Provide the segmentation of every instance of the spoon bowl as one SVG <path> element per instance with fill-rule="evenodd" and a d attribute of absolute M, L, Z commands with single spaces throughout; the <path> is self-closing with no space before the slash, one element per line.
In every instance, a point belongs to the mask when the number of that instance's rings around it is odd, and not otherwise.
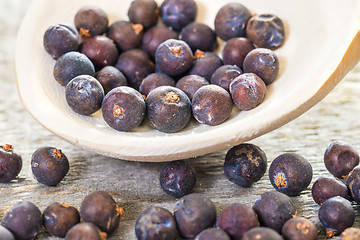
<path fill-rule="evenodd" d="M 253 13 L 271 13 L 280 17 L 285 25 L 286 39 L 282 47 L 274 51 L 280 59 L 280 73 L 276 80 L 268 86 L 264 102 L 251 111 L 238 111 L 235 107 L 229 120 L 217 126 L 209 126 L 197 123 L 193 118 L 186 128 L 177 133 L 163 133 L 152 129 L 146 120 L 141 126 L 129 132 L 121 132 L 110 128 L 103 120 L 100 111 L 90 116 L 82 116 L 73 112 L 67 104 L 65 98 L 65 89 L 56 82 L 53 76 L 53 69 L 55 62 L 46 52 L 43 46 L 43 34 L 50 25 L 60 23 L 73 24 L 74 16 L 78 9 L 85 5 L 97 5 L 105 10 L 109 17 L 109 23 L 119 20 L 128 20 L 127 13 L 131 0 L 105 0 L 101 1 L 91 0 L 70 1 L 66 0 L 33 0 L 18 32 L 15 51 L 15 63 L 18 92 L 23 105 L 38 122 L 51 132 L 67 141 L 89 150 L 111 157 L 129 160 L 156 162 L 195 157 L 227 148 L 250 140 L 276 129 L 301 115 L 325 97 L 355 65 L 360 59 L 360 36 L 359 32 L 360 22 L 358 3 L 354 0 L 345 2 L 321 0 L 286 1 L 278 0 L 244 0 L 240 1 Z M 216 12 L 225 4 L 234 0 L 197 0 L 198 14 L 196 21 L 208 24 L 212 29 Z M 224 43 L 220 39 L 219 54 Z"/>

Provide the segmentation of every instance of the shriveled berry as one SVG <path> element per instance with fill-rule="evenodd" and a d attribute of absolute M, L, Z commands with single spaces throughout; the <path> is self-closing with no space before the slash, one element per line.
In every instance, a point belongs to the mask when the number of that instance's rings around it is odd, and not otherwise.
<path fill-rule="evenodd" d="M 359 228 L 351 227 L 346 229 L 341 233 L 340 238 L 340 240 L 356 240 L 360 239 L 360 230 Z"/>
<path fill-rule="evenodd" d="M 34 204 L 30 202 L 26 201 L 21 201 L 15 203 L 5 214 L 1 222 L 2 226 L 11 231 L 15 238 L 21 240 L 30 240 L 36 237 L 42 227 L 42 215 L 38 207 Z"/>
<path fill-rule="evenodd" d="M 197 235 L 195 239 L 196 240 L 231 240 L 228 234 L 220 228 L 213 227 L 204 230 Z"/>
<path fill-rule="evenodd" d="M 184 41 L 189 45 L 193 52 L 194 52 L 199 49 L 199 50 L 204 51 L 213 51 L 217 44 L 217 40 L 215 32 L 207 25 L 203 23 L 195 22 L 193 22 L 184 27 L 181 31 L 179 37 L 179 39 Z"/>
<path fill-rule="evenodd" d="M 181 235 L 186 238 L 195 238 L 199 233 L 205 229 L 213 226 L 216 220 L 216 210 L 215 206 L 211 200 L 203 194 L 195 193 L 191 193 L 191 194 L 184 196 L 177 201 L 174 211 L 174 214 L 178 229 Z"/>
<path fill-rule="evenodd" d="M 317 240 L 318 238 L 318 231 L 314 223 L 307 219 L 303 217 L 296 217 L 289 220 L 283 225 L 282 230 L 282 234 L 285 239 L 298 240 Z"/>
<path fill-rule="evenodd" d="M 282 236 L 271 228 L 263 227 L 255 227 L 246 232 L 243 236 L 243 240 L 284 240 Z"/>
<path fill-rule="evenodd" d="M 100 232 L 102 231 L 95 225 L 91 223 L 87 222 L 81 222 L 72 227 L 68 232 L 65 237 L 65 240 L 90 240 L 88 239 L 95 240 L 106 240 L 108 235 L 104 232 Z"/>
<path fill-rule="evenodd" d="M 5 240 L 15 240 L 15 238 L 13 234 L 12 235 L 11 231 L 4 227 L 5 226 L 0 225 L 0 239 Z"/>
<path fill-rule="evenodd" d="M 244 233 L 252 228 L 259 226 L 259 223 L 255 211 L 250 207 L 243 204 L 238 203 L 234 203 L 222 211 L 218 217 L 216 224 L 219 228 L 223 230 L 230 236 L 232 240 L 241 240 Z"/>
<path fill-rule="evenodd" d="M 68 172 L 69 170 L 69 162 L 67 158 L 60 149 L 52 147 L 41 147 L 35 151 L 32 155 L 31 160 L 31 167 L 33 174 L 34 178 L 40 183 L 51 186 L 54 186 L 61 182 Z"/>
<path fill-rule="evenodd" d="M 64 238 L 66 234 L 72 227 L 80 222 L 80 216 L 78 210 L 74 207 L 65 203 L 61 203 L 55 202 L 46 207 L 43 213 L 43 224 L 46 230 L 50 235 L 58 237 Z"/>
<path fill-rule="evenodd" d="M 249 20 L 246 27 L 246 33 L 247 37 L 256 47 L 261 48 L 267 48 L 273 50 L 279 48 L 283 43 L 285 39 L 284 25 L 281 19 L 277 16 L 273 14 L 261 14 L 251 17 Z"/>
<path fill-rule="evenodd" d="M 104 90 L 105 95 L 106 94 L 111 90 L 116 87 L 123 86 L 127 86 L 127 82 L 126 78 L 122 72 L 116 68 L 112 66 L 106 66 L 99 71 L 95 73 L 95 78 L 99 81 L 102 86 Z"/>
<path fill-rule="evenodd" d="M 190 119 L 191 115 L 191 102 L 186 94 L 181 90 L 177 88 L 169 86 L 160 86 L 151 91 L 148 95 L 146 99 L 146 109 L 148 118 L 152 127 L 162 132 L 172 133 L 177 132 L 184 128 L 188 123 Z"/>
<path fill-rule="evenodd" d="M 198 122 L 209 125 L 213 126 L 222 123 L 229 118 L 232 110 L 233 105 L 230 94 L 220 86 L 211 84 L 200 87 L 195 93 L 193 97 L 192 102 L 193 115 Z"/>
<path fill-rule="evenodd" d="M 108 29 L 106 33 L 106 36 L 113 40 L 121 52 L 133 49 L 140 47 L 144 30 L 142 25 L 140 24 L 134 24 L 128 21 L 122 20 L 118 20 L 111 24 Z"/>
<path fill-rule="evenodd" d="M 189 75 L 197 75 L 203 77 L 208 81 L 210 82 L 212 76 L 217 69 L 223 65 L 222 59 L 215 53 L 211 52 L 205 52 L 198 50 L 196 50 L 194 54 L 194 58 L 193 63 L 191 67 L 187 73 Z"/>
<path fill-rule="evenodd" d="M 168 240 L 175 239 L 177 235 L 176 223 L 174 218 L 170 211 L 161 207 L 150 207 L 142 212 L 137 219 L 135 225 L 135 233 L 138 240 Z"/>
<path fill-rule="evenodd" d="M 283 153 L 274 159 L 271 164 L 269 168 L 269 175 L 270 181 L 273 186 L 276 190 L 285 194 L 289 196 L 296 196 L 300 194 L 304 190 L 308 187 L 312 179 L 313 174 L 311 165 L 305 158 L 298 154 L 294 153 Z"/>
<path fill-rule="evenodd" d="M 197 15 L 197 6 L 195 1 L 193 0 L 164 0 L 160 7 L 160 15 L 165 25 L 173 28 L 174 30 L 179 31 L 184 27 L 195 20 Z"/>
<path fill-rule="evenodd" d="M 105 11 L 99 7 L 95 6 L 85 6 L 81 8 L 77 11 L 77 12 L 74 19 L 76 29 L 77 29 L 82 37 L 87 37 L 104 34 L 108 26 L 108 17 Z"/>
<path fill-rule="evenodd" d="M 267 158 L 264 151 L 256 145 L 248 143 L 244 143 L 235 146 L 228 150 L 225 157 L 224 168 L 224 173 L 228 180 L 243 187 L 249 187 L 255 182 L 259 181 L 265 173 L 267 168 Z"/>
<path fill-rule="evenodd" d="M 338 178 L 346 178 L 350 171 L 359 164 L 359 154 L 357 150 L 349 143 L 341 140 L 335 140 L 330 143 L 327 148 L 324 155 L 324 162 L 327 169 L 331 174 Z"/>
<path fill-rule="evenodd" d="M 71 51 L 77 51 L 79 47 L 79 36 L 76 30 L 72 27 L 68 25 L 64 24 L 55 24 L 57 25 L 52 25 L 48 27 L 44 34 L 43 40 L 43 44 L 46 51 L 50 54 L 53 59 L 57 59 L 64 54 Z"/>
<path fill-rule="evenodd" d="M 104 90 L 102 86 L 98 80 L 93 77 L 89 75 L 81 75 L 74 78 L 66 85 L 65 92 L 66 101 L 72 110 L 79 114 L 86 115 L 90 115 L 94 113 L 100 109 L 104 96 Z"/>
<path fill-rule="evenodd" d="M 312 197 L 316 203 L 320 205 L 325 201 L 330 198 L 336 196 L 340 196 L 349 200 L 351 199 L 350 191 L 349 190 L 347 186 L 341 181 L 333 177 L 330 177 L 320 176 L 314 183 L 312 187 Z"/>
<path fill-rule="evenodd" d="M 222 56 L 224 64 L 229 65 L 236 65 L 242 69 L 244 60 L 248 53 L 254 49 L 254 47 L 250 41 L 246 38 L 244 37 L 241 37 L 237 38 L 233 38 L 227 41 L 222 51 Z"/>
<path fill-rule="evenodd" d="M 143 79 L 139 87 L 139 92 L 144 95 L 146 96 L 154 89 L 160 86 L 170 86 L 174 87 L 175 85 L 175 81 L 169 76 L 165 74 L 161 73 L 154 73 L 150 74 Z"/>
<path fill-rule="evenodd" d="M 196 91 L 201 87 L 209 84 L 209 82 L 204 78 L 200 76 L 196 75 L 186 75 L 178 80 L 176 83 L 176 87 L 180 89 L 186 93 L 186 94 L 191 101 Z"/>
<path fill-rule="evenodd" d="M 286 221 L 292 218 L 296 214 L 296 210 L 292 202 L 290 197 L 278 191 L 273 190 L 263 193 L 253 206 L 253 208 L 257 215 L 261 226 L 263 226 L 271 228 L 279 233 L 281 233 L 282 228 Z"/>
<path fill-rule="evenodd" d="M 109 126 L 119 131 L 128 131 L 134 128 L 139 126 L 142 122 L 144 118 L 146 105 L 144 100 L 142 96 L 139 92 L 132 88 L 125 86 L 117 87 L 106 94 L 102 103 L 102 114 L 105 121 Z"/>
<path fill-rule="evenodd" d="M 326 236 L 330 238 L 336 234 L 342 233 L 345 229 L 353 226 L 355 219 L 355 212 L 350 202 L 342 197 L 337 196 L 331 198 L 327 200 L 321 205 L 318 213 L 319 219 L 322 224 L 326 230 Z"/>
<path fill-rule="evenodd" d="M 98 190 L 100 191 L 95 191 L 87 195 L 83 200 L 80 207 L 80 216 L 84 222 L 90 222 L 96 225 L 102 231 L 106 232 L 107 234 L 111 234 L 118 227 L 121 215 L 124 213 L 124 210 L 118 206 L 110 194 L 104 191 Z"/>
<path fill-rule="evenodd" d="M 358 203 L 360 203 L 360 166 L 357 166 L 350 172 L 346 180 L 346 185 L 348 188 L 350 192 L 352 199 Z"/>
<path fill-rule="evenodd" d="M 242 74 L 243 74 L 243 72 L 238 66 L 234 65 L 222 65 L 224 66 L 220 66 L 213 74 L 211 78 L 211 84 L 214 84 L 219 86 L 223 88 L 227 91 L 229 91 L 229 86 L 232 81 L 237 77 Z"/>
<path fill-rule="evenodd" d="M 8 144 L 5 144 L 0 146 L 0 183 L 5 183 L 9 182 L 17 177 L 21 170 L 22 166 L 22 158 L 19 154 L 15 153 L 12 145 Z"/>
<path fill-rule="evenodd" d="M 153 26 L 157 24 L 159 13 L 159 9 L 157 4 L 156 1 L 152 0 L 136 0 L 132 1 L 130 6 L 128 10 L 128 15 L 129 19 L 132 23 L 139 24 L 143 25 L 144 28 L 148 28 Z"/>

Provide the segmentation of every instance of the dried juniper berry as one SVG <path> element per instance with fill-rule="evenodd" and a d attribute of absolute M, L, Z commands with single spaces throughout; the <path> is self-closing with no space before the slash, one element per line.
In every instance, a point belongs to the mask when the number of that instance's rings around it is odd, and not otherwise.
<path fill-rule="evenodd" d="M 127 80 L 128 85 L 133 88 L 138 89 L 143 79 L 150 74 L 154 72 L 154 65 L 147 54 L 143 51 L 139 49 L 133 49 L 122 53 L 119 57 L 115 67 L 121 71 L 125 76 Z"/>
<path fill-rule="evenodd" d="M 157 4 L 156 1 L 152 0 L 135 0 L 133 1 L 132 1 L 130 6 L 128 10 L 128 14 L 129 20 L 133 23 L 137 24 L 141 24 L 144 28 L 149 28 L 157 24 L 159 13 L 159 9 Z"/>
<path fill-rule="evenodd" d="M 215 23 L 214 21 L 216 35 L 217 34 L 222 40 L 226 41 L 232 38 L 241 37 L 246 37 L 246 27 L 247 23 L 251 16 L 250 11 L 243 5 L 239 3 L 233 3 L 229 3 L 223 6 L 218 12 L 215 18 Z"/>
<path fill-rule="evenodd" d="M 356 240 L 360 239 L 360 229 L 358 228 L 352 227 L 350 227 L 346 229 L 340 234 L 340 240 Z"/>
<path fill-rule="evenodd" d="M 178 198 L 183 197 L 183 196 L 191 193 L 196 183 L 196 173 L 194 169 L 190 164 L 183 160 L 178 160 L 169 162 L 163 166 L 160 172 L 160 184 L 162 188 L 165 192 L 171 196 Z"/>
<path fill-rule="evenodd" d="M 224 66 L 220 66 L 213 74 L 210 81 L 212 85 L 213 84 L 218 85 L 223 88 L 227 91 L 229 91 L 229 86 L 232 81 L 237 77 L 242 74 L 244 73 L 242 71 L 238 66 L 234 65 L 222 65 Z"/>
<path fill-rule="evenodd" d="M 233 38 L 229 40 L 226 42 L 222 51 L 222 57 L 224 64 L 229 65 L 236 65 L 242 69 L 244 60 L 248 53 L 254 49 L 254 47 L 250 41 L 246 38 L 242 37 L 237 37 L 239 38 Z"/>
<path fill-rule="evenodd" d="M 105 95 L 106 94 L 111 90 L 116 87 L 123 86 L 127 86 L 127 82 L 126 78 L 122 72 L 113 66 L 106 66 L 103 68 L 95 73 L 95 78 L 99 81 L 102 86 L 104 90 Z"/>
<path fill-rule="evenodd" d="M 243 236 L 243 239 L 241 240 L 284 240 L 282 236 L 277 232 L 270 228 L 264 227 L 255 227 L 246 232 Z"/>
<path fill-rule="evenodd" d="M 67 233 L 65 237 L 65 240 L 90 240 L 88 239 L 95 240 L 105 240 L 107 239 L 107 235 L 106 233 L 101 231 L 97 226 L 91 223 L 87 222 L 81 222 L 72 227 Z"/>
<path fill-rule="evenodd" d="M 170 86 L 174 87 L 175 86 L 175 82 L 174 79 L 167 75 L 162 73 L 153 73 L 151 74 L 150 74 L 143 79 L 139 87 L 139 92 L 144 95 L 147 96 L 151 91 L 157 87 L 162 86 Z"/>
<path fill-rule="evenodd" d="M 55 24 L 57 25 L 52 25 L 48 27 L 44 34 L 43 39 L 43 43 L 44 47 L 48 54 L 50 54 L 53 59 L 57 59 L 64 54 L 71 51 L 77 51 L 79 47 L 79 36 L 76 30 L 72 27 L 68 25 L 64 24 Z"/>
<path fill-rule="evenodd" d="M 94 224 L 99 227 L 101 231 L 105 232 L 110 235 L 118 227 L 121 215 L 123 215 L 124 211 L 121 207 L 118 206 L 110 194 L 104 191 L 99 190 L 91 193 L 86 196 L 83 200 L 80 207 L 80 216 L 84 222 L 90 222 Z"/>
<path fill-rule="evenodd" d="M 320 205 L 325 201 L 330 198 L 336 196 L 340 196 L 349 200 L 351 199 L 350 191 L 344 183 L 338 179 L 333 177 L 329 177 L 321 176 L 316 180 L 312 186 L 312 197 L 316 203 Z"/>
<path fill-rule="evenodd" d="M 128 131 L 139 126 L 142 122 L 144 118 L 146 105 L 144 100 L 142 96 L 139 92 L 132 88 L 125 86 L 121 86 L 113 89 L 107 94 L 105 96 L 102 103 L 102 114 L 105 121 L 110 127 L 119 131 Z"/>
<path fill-rule="evenodd" d="M 245 73 L 253 73 L 260 77 L 264 81 L 266 85 L 268 85 L 273 82 L 276 78 L 278 74 L 279 70 L 279 60 L 275 53 L 272 50 L 264 48 L 258 48 L 249 52 L 246 56 L 243 63 L 243 69 Z"/>
<path fill-rule="evenodd" d="M 168 210 L 161 207 L 149 207 L 140 214 L 136 221 L 135 226 L 135 233 L 138 240 L 166 240 L 175 239 L 177 235 L 176 223 L 173 215 Z"/>
<path fill-rule="evenodd" d="M 350 192 L 350 194 L 353 200 L 360 204 L 360 190 L 359 192 L 360 186 L 360 166 L 357 166 L 350 172 L 346 180 L 346 185 L 348 188 Z"/>
<path fill-rule="evenodd" d="M 270 181 L 273 186 L 276 190 L 285 194 L 289 196 L 296 196 L 300 194 L 304 190 L 308 187 L 312 179 L 313 174 L 311 165 L 305 158 L 298 154 L 294 153 L 283 153 L 274 159 L 271 164 L 269 168 L 269 175 Z"/>
<path fill-rule="evenodd" d="M 357 150 L 349 143 L 341 140 L 335 140 L 330 143 L 327 148 L 324 155 L 324 162 L 327 169 L 330 173 L 336 177 L 341 179 L 346 178 L 350 171 L 359 164 L 359 154 Z"/>
<path fill-rule="evenodd" d="M 176 87 L 180 89 L 186 93 L 191 101 L 196 91 L 201 87 L 209 84 L 209 82 L 204 78 L 200 76 L 196 75 L 186 75 L 178 80 L 176 83 Z"/>
<path fill-rule="evenodd" d="M 15 240 L 14 236 L 11 232 L 11 231 L 4 227 L 5 226 L 0 225 L 0 239 L 5 240 Z"/>
<path fill-rule="evenodd" d="M 161 86 L 156 88 L 149 93 L 146 99 L 146 108 L 148 118 L 152 127 L 162 132 L 171 133 L 177 132 L 183 129 L 188 123 L 190 119 L 191 115 L 191 102 L 187 95 L 181 90 L 177 88 L 169 86 Z"/>
<path fill-rule="evenodd" d="M 62 86 L 66 86 L 68 82 L 69 82 L 74 78 L 80 75 L 86 75 L 95 76 L 95 68 L 93 64 L 89 58 L 84 54 L 74 51 L 66 53 L 59 58 L 57 60 L 55 64 L 53 73 L 55 80 L 61 84 Z"/>
<path fill-rule="evenodd" d="M 176 31 L 180 31 L 184 27 L 190 23 L 195 21 L 197 14 L 197 6 L 195 0 L 164 0 L 160 7 L 160 15 L 162 20 L 166 26 L 171 27 Z"/>
<path fill-rule="evenodd" d="M 231 240 L 228 234 L 220 228 L 213 227 L 204 230 L 197 235 L 195 239 L 196 240 Z"/>
<path fill-rule="evenodd" d="M 229 85 L 229 89 L 232 99 L 234 103 L 240 110 L 245 111 L 250 110 L 256 107 L 263 102 L 266 94 L 266 86 L 262 79 L 255 74 L 251 73 L 244 73 L 235 78 Z"/>
<path fill-rule="evenodd" d="M 191 194 L 184 196 L 177 201 L 174 211 L 174 214 L 178 229 L 181 235 L 186 238 L 195 238 L 199 233 L 205 229 L 213 226 L 216 221 L 216 210 L 215 206 L 211 200 L 203 194 L 195 193 L 191 193 Z"/>
<path fill-rule="evenodd" d="M 66 86 L 65 90 L 65 94 L 66 100 L 71 109 L 77 113 L 84 115 L 90 115 L 98 111 L 101 107 L 102 101 L 104 97 L 104 90 L 102 86 L 98 80 L 93 77 L 89 75 L 81 75 L 72 79 Z"/>
<path fill-rule="evenodd" d="M 230 94 L 220 86 L 211 84 L 200 87 L 195 93 L 192 100 L 192 105 L 193 115 L 198 122 L 209 125 L 213 126 L 222 123 L 227 120 L 230 116 L 232 110 L 233 104 Z"/>
<path fill-rule="evenodd" d="M 285 38 L 284 25 L 281 19 L 277 16 L 273 14 L 261 14 L 251 17 L 249 20 L 246 27 L 246 33 L 247 37 L 256 47 L 261 48 L 266 48 L 274 50 L 280 47 L 283 43 Z"/>
<path fill-rule="evenodd" d="M 74 21 L 76 29 L 77 29 L 82 37 L 87 37 L 104 34 L 108 26 L 108 17 L 105 11 L 99 7 L 95 6 L 84 6 L 78 10 L 75 16 Z"/>
<path fill-rule="evenodd" d="M 214 31 L 207 25 L 203 23 L 193 22 L 184 27 L 181 31 L 179 37 L 179 39 L 184 41 L 189 45 L 193 52 L 194 52 L 199 49 L 199 50 L 204 51 L 213 51 L 217 44 L 217 37 Z"/>
<path fill-rule="evenodd" d="M 159 45 L 156 51 L 155 56 L 155 61 L 157 65 L 162 72 L 171 76 L 175 76 L 180 75 L 186 72 L 190 68 L 193 61 L 193 54 L 191 49 L 187 43 L 181 40 L 169 39 Z"/>
<path fill-rule="evenodd" d="M 352 206 L 348 200 L 338 196 L 327 199 L 322 205 L 321 204 L 318 214 L 319 219 L 326 231 L 326 235 L 329 239 L 336 234 L 341 234 L 345 229 L 353 226 L 355 219 L 355 211 Z"/>
<path fill-rule="evenodd" d="M 121 52 L 133 49 L 140 47 L 141 41 L 142 41 L 143 31 L 144 30 L 142 25 L 140 24 L 134 24 L 128 21 L 122 20 L 118 20 L 120 21 L 116 21 L 110 25 L 106 33 L 106 36 L 113 40 L 117 46 L 120 52 Z"/>
<path fill-rule="evenodd" d="M 178 37 L 178 33 L 177 33 L 170 28 L 162 25 L 158 25 L 149 29 L 144 33 L 141 46 L 144 51 L 152 58 L 155 58 L 155 55 L 157 47 L 163 42 L 169 39 L 177 39 Z"/>
<path fill-rule="evenodd" d="M 11 231 L 15 238 L 21 240 L 29 240 L 34 239 L 41 229 L 42 227 L 42 215 L 38 207 L 34 204 L 30 202 L 26 201 L 21 201 L 15 203 L 5 214 L 1 222 L 2 226 Z"/>
<path fill-rule="evenodd" d="M 31 160 L 31 167 L 34 178 L 40 183 L 51 186 L 54 186 L 61 182 L 68 172 L 69 170 L 69 162 L 67 158 L 60 149 L 52 147 L 41 147 L 35 151 L 32 155 Z"/>
<path fill-rule="evenodd" d="M 264 151 L 256 145 L 248 143 L 244 143 L 235 146 L 229 149 L 226 154 L 225 158 L 224 167 L 224 172 L 227 179 L 243 187 L 249 187 L 255 182 L 259 181 L 265 173 L 267 168 L 267 158 Z"/>
<path fill-rule="evenodd" d="M 46 230 L 50 235 L 58 237 L 64 238 L 66 234 L 72 227 L 80 222 L 80 216 L 78 210 L 74 207 L 69 204 L 63 203 L 54 202 L 45 208 L 43 215 L 43 224 Z"/>
<path fill-rule="evenodd" d="M 282 230 L 282 234 L 285 239 L 292 240 L 317 240 L 318 238 L 318 230 L 314 223 L 307 219 L 303 217 L 294 217 L 286 222 L 283 226 Z"/>
<path fill-rule="evenodd" d="M 257 215 L 261 226 L 263 226 L 271 228 L 279 233 L 281 233 L 282 228 L 286 221 L 292 218 L 296 214 L 296 210 L 292 202 L 290 197 L 278 191 L 272 190 L 261 194 L 260 198 L 254 203 L 253 208 Z"/>
<path fill-rule="evenodd" d="M 5 144 L 0 146 L 0 183 L 5 183 L 9 182 L 17 177 L 20 172 L 22 168 L 22 157 L 14 151 L 14 149 L 12 145 L 8 144 Z"/>
<path fill-rule="evenodd" d="M 232 240 L 241 240 L 244 233 L 252 228 L 260 226 L 255 212 L 251 207 L 238 203 L 234 203 L 222 211 L 218 217 L 216 224 L 219 228 L 223 230 L 230 236 Z"/>
<path fill-rule="evenodd" d="M 193 64 L 187 73 L 187 75 L 197 75 L 203 77 L 208 81 L 210 82 L 212 76 L 217 69 L 223 65 L 222 59 L 215 53 L 211 52 L 204 52 L 200 50 L 196 50 L 194 54 Z"/>

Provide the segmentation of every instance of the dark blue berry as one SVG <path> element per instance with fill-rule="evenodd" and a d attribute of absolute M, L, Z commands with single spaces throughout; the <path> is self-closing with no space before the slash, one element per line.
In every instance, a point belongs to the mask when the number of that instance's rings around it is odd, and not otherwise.
<path fill-rule="evenodd" d="M 229 40 L 226 42 L 222 51 L 222 55 L 223 63 L 226 65 L 236 65 L 242 69 L 243 69 L 243 64 L 244 60 L 248 53 L 254 49 L 254 47 L 250 41 L 247 38 L 243 37 L 239 37 L 237 38 L 233 38 Z"/>
<path fill-rule="evenodd" d="M 161 73 L 153 73 L 151 74 L 150 74 L 143 79 L 139 87 L 139 92 L 144 95 L 147 96 L 151 91 L 157 87 L 162 86 L 170 86 L 174 87 L 175 85 L 175 81 L 169 76 L 165 74 Z"/>
<path fill-rule="evenodd" d="M 243 239 L 241 240 L 284 240 L 282 236 L 271 228 L 263 227 L 255 227 L 246 232 L 243 236 Z"/>
<path fill-rule="evenodd" d="M 136 0 L 132 1 L 130 6 L 128 10 L 128 15 L 129 19 L 132 23 L 139 24 L 143 25 L 144 28 L 148 28 L 154 26 L 157 22 L 158 21 L 159 9 L 157 4 L 156 1 L 152 0 Z"/>
<path fill-rule="evenodd" d="M 179 39 L 184 41 L 189 45 L 193 52 L 194 52 L 199 49 L 199 50 L 204 51 L 213 51 L 217 44 L 217 40 L 215 32 L 207 25 L 202 23 L 194 22 L 193 22 L 184 27 L 181 31 L 179 37 Z"/>
<path fill-rule="evenodd" d="M 96 72 L 95 77 L 100 83 L 104 89 L 104 93 L 106 94 L 111 90 L 116 87 L 123 86 L 127 86 L 127 82 L 126 78 L 123 73 L 116 68 L 112 66 L 107 66 L 103 68 L 100 71 Z"/>
<path fill-rule="evenodd" d="M 3 240 L 15 240 L 15 238 L 13 234 L 12 235 L 11 231 L 4 227 L 5 226 L 0 225 L 0 238 Z"/>
<path fill-rule="evenodd" d="M 140 47 L 141 41 L 142 41 L 143 31 L 143 26 L 140 24 L 134 24 L 128 21 L 122 20 L 118 20 L 120 21 L 116 21 L 110 25 L 108 29 L 107 28 L 106 36 L 113 40 L 117 46 L 120 52 L 122 52 L 126 51 Z"/>
<path fill-rule="evenodd" d="M 336 196 L 340 196 L 349 200 L 351 199 L 350 191 L 349 190 L 347 186 L 341 181 L 340 180 L 333 177 L 328 177 L 320 176 L 314 183 L 312 187 L 312 197 L 316 203 L 320 205 L 325 201 L 330 198 Z"/>
<path fill-rule="evenodd" d="M 317 240 L 318 238 L 318 230 L 314 223 L 307 219 L 303 217 L 294 217 L 286 222 L 283 226 L 282 230 L 282 234 L 285 239 L 304 240 Z"/>
<path fill-rule="evenodd" d="M 208 85 L 209 83 L 205 78 L 197 75 L 186 75 L 178 80 L 176 83 L 176 87 L 180 89 L 186 93 L 191 101 L 196 91 L 203 86 Z"/>
<path fill-rule="evenodd" d="M 5 183 L 9 182 L 17 177 L 20 172 L 22 168 L 22 157 L 16 153 L 14 151 L 13 146 L 9 144 L 5 144 L 0 146 L 0 183 Z"/>
<path fill-rule="evenodd" d="M 193 63 L 191 67 L 187 73 L 189 75 L 197 75 L 203 77 L 208 81 L 210 82 L 212 76 L 217 69 L 223 65 L 223 63 L 221 59 L 216 53 L 210 52 L 205 52 L 198 50 L 196 50 L 194 54 L 194 58 Z"/>
<path fill-rule="evenodd" d="M 102 240 L 107 239 L 107 234 L 101 231 L 97 226 L 92 223 L 86 222 L 81 222 L 72 227 L 68 232 L 65 237 L 65 240 L 75 240 L 73 239 L 80 240 L 90 240 L 88 239 L 95 240 Z"/>
<path fill-rule="evenodd" d="M 104 10 L 96 6 L 84 6 L 78 10 L 75 16 L 74 21 L 76 29 L 78 30 L 81 36 L 86 38 L 87 37 L 104 34 L 107 29 L 108 25 L 108 17 Z"/>
<path fill-rule="evenodd" d="M 348 188 L 350 192 L 352 199 L 358 203 L 360 203 L 360 166 L 357 166 L 349 173 L 347 178 L 346 181 L 346 185 Z"/>
<path fill-rule="evenodd" d="M 197 14 L 197 6 L 195 1 L 193 0 L 164 0 L 160 7 L 160 15 L 165 25 L 173 28 L 174 30 L 179 31 L 184 27 L 190 23 L 195 21 Z"/>
<path fill-rule="evenodd" d="M 242 74 L 244 73 L 242 71 L 238 66 L 234 65 L 222 65 L 224 66 L 220 66 L 213 74 L 211 78 L 211 84 L 219 85 L 219 86 L 223 88 L 227 91 L 229 91 L 229 86 L 232 81 L 237 77 Z"/>
<path fill-rule="evenodd" d="M 231 240 L 227 233 L 221 229 L 214 227 L 206 229 L 201 232 L 196 236 L 195 240 Z"/>

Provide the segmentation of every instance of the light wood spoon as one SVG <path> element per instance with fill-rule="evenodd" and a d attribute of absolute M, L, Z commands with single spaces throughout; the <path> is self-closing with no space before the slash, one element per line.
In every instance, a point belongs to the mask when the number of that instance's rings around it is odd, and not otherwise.
<path fill-rule="evenodd" d="M 245 0 L 239 1 L 254 13 L 272 13 L 278 15 L 286 24 L 286 40 L 283 46 L 275 51 L 280 60 L 280 73 L 275 82 L 269 85 L 266 97 L 263 103 L 253 110 L 240 112 L 234 109 L 231 118 L 224 123 L 217 126 L 201 125 L 194 120 L 181 132 L 168 134 L 153 130 L 146 121 L 132 132 L 119 132 L 108 127 L 102 118 L 100 111 L 89 117 L 76 114 L 68 107 L 65 99 L 64 90 L 53 78 L 53 68 L 55 61 L 45 51 L 43 45 L 43 35 L 48 26 L 59 23 L 67 23 L 72 25 L 75 14 L 80 7 L 91 4 L 100 6 L 107 12 L 111 23 L 117 20 L 128 20 L 127 11 L 131 1 L 127 0 L 34 0 L 31 5 L 20 27 L 16 43 L 15 58 L 18 92 L 24 106 L 40 124 L 56 135 L 74 144 L 103 155 L 129 160 L 158 162 L 195 157 L 228 148 L 267 133 L 285 124 L 299 116 L 324 98 L 360 59 L 360 20 L 359 16 L 360 10 L 357 1 L 313 0 L 294 1 L 274 0 Z M 198 10 L 197 21 L 205 23 L 212 27 L 216 13 L 225 4 L 235 0 L 197 0 Z"/>

